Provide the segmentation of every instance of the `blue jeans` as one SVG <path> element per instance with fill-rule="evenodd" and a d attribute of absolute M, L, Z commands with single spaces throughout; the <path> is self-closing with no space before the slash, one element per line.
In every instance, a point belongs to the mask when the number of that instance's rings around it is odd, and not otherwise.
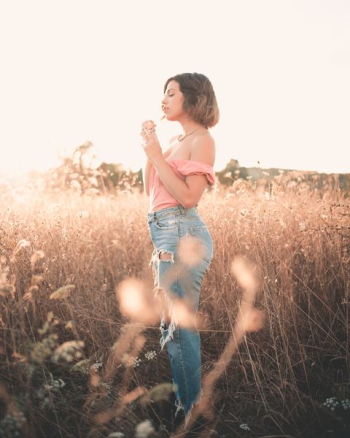
<path fill-rule="evenodd" d="M 170 361 L 177 402 L 178 409 L 184 409 L 185 415 L 189 412 L 201 393 L 201 365 L 200 338 L 198 330 L 195 324 L 189 328 L 179 320 L 174 303 L 185 305 L 190 315 L 195 315 L 199 304 L 202 279 L 209 267 L 213 256 L 213 245 L 211 236 L 205 224 L 199 215 L 196 207 L 185 209 L 181 205 L 174 207 L 168 208 L 148 213 L 148 223 L 151 237 L 154 247 L 151 262 L 154 270 L 155 292 L 163 295 L 161 314 L 161 336 L 160 343 L 162 348 L 166 345 Z"/>

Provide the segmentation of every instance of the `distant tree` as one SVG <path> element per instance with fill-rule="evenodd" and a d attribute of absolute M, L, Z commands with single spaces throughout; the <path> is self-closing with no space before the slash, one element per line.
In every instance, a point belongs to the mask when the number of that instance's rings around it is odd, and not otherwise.
<path fill-rule="evenodd" d="M 123 164 L 117 163 L 108 163 L 104 162 L 97 168 L 98 174 L 97 180 L 100 190 L 104 191 L 125 190 L 133 190 L 131 189 L 143 190 L 142 174 L 142 170 L 134 172 L 130 169 L 126 169 Z"/>
<path fill-rule="evenodd" d="M 98 168 L 99 173 L 98 178 L 99 185 L 103 190 L 107 190 L 109 191 L 117 187 L 118 185 L 126 175 L 127 171 L 122 164 L 118 163 L 117 164 L 111 163 L 102 162 Z"/>
<path fill-rule="evenodd" d="M 238 179 L 251 179 L 251 181 L 259 181 L 260 185 L 265 183 L 267 187 L 271 185 L 271 181 L 282 178 L 286 187 L 292 187 L 296 184 L 304 183 L 311 189 L 322 191 L 332 190 L 338 188 L 344 192 L 345 197 L 350 196 L 350 174 L 328 174 L 309 171 L 298 171 L 291 169 L 268 168 L 254 167 L 240 167 L 239 162 L 232 158 L 221 171 L 216 172 L 216 176 L 221 184 L 230 186 Z"/>
<path fill-rule="evenodd" d="M 92 162 L 95 157 L 92 153 L 93 149 L 93 142 L 87 141 L 76 148 L 71 156 L 60 157 L 61 163 L 59 166 L 50 170 L 48 175 L 47 184 L 52 188 L 62 189 L 63 188 L 73 188 L 84 192 L 89 189 L 96 188 L 97 186 L 96 171 L 92 166 Z"/>
<path fill-rule="evenodd" d="M 235 159 L 231 159 L 226 165 L 224 169 L 218 172 L 216 172 L 217 178 L 218 178 L 220 183 L 226 185 L 230 185 L 236 180 L 240 178 L 245 178 L 248 176 L 246 170 L 245 170 L 239 166 L 239 162 Z"/>

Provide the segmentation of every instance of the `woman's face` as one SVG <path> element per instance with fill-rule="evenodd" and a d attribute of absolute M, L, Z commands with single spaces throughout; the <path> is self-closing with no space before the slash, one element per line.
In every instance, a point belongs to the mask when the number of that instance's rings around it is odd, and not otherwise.
<path fill-rule="evenodd" d="M 180 90 L 179 82 L 174 81 L 170 81 L 167 87 L 164 97 L 162 101 L 162 107 L 164 114 L 167 119 L 171 121 L 175 120 L 179 120 L 180 117 L 184 115 L 183 106 L 184 98 L 183 94 Z"/>

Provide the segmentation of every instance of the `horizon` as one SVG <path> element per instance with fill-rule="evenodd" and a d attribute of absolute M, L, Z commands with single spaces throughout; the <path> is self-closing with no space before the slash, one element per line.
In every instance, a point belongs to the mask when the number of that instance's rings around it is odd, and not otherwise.
<path fill-rule="evenodd" d="M 248 165 L 243 165 L 235 158 L 230 158 L 226 163 L 219 168 L 218 166 L 214 165 L 214 172 L 217 173 L 224 171 L 231 160 L 238 162 L 238 169 L 261 169 L 262 171 L 273 170 L 284 172 L 301 172 L 307 174 L 345 175 L 350 175 L 350 171 L 346 172 L 329 172 L 296 168 L 285 168 L 278 166 L 262 166 L 258 161 L 256 164 Z M 24 180 L 47 175 L 52 171 L 62 166 L 64 158 L 72 158 L 73 154 L 70 155 L 62 156 L 56 166 L 53 166 L 46 169 L 30 169 L 23 171 L 23 169 L 13 169 L 10 171 L 5 171 L 0 168 L 0 178 L 7 180 L 13 179 L 17 181 L 21 179 Z M 106 163 L 121 166 L 126 171 L 130 171 L 135 174 L 141 170 L 143 171 L 143 166 L 136 168 L 119 161 L 111 162 L 113 161 L 106 161 L 97 159 L 93 159 L 86 168 L 89 169 L 97 170 L 101 164 Z"/>

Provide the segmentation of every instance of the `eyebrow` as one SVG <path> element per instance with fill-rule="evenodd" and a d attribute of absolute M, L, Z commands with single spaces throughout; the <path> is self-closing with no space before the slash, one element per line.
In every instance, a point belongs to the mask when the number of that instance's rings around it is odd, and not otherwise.
<path fill-rule="evenodd" d="M 172 91 L 170 90 L 176 91 L 176 90 L 172 88 L 168 90 L 167 91 L 167 92 Z"/>

